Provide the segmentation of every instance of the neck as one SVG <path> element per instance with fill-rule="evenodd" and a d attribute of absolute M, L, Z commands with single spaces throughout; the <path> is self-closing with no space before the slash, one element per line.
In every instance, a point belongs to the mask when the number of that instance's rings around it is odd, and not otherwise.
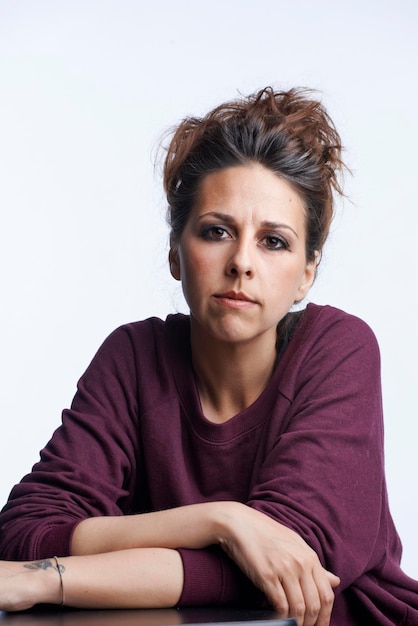
<path fill-rule="evenodd" d="M 202 334 L 192 320 L 191 327 L 191 336 L 192 358 L 203 414 L 212 422 L 223 423 L 248 407 L 256 400 L 268 384 L 273 372 L 276 359 L 276 337 L 275 330 L 248 343 L 241 343 L 221 342 Z"/>

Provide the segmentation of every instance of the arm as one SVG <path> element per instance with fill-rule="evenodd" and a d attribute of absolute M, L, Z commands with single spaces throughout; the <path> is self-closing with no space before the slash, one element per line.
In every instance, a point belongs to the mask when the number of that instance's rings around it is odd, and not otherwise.
<path fill-rule="evenodd" d="M 84 520 L 77 525 L 73 534 L 71 554 L 76 555 L 85 555 L 122 550 L 133 548 L 148 548 L 157 546 L 162 548 L 177 549 L 182 547 L 190 549 L 199 549 L 216 543 L 216 513 L 223 507 L 225 503 L 203 503 L 137 515 L 118 517 L 95 517 Z"/>
<path fill-rule="evenodd" d="M 319 325 L 321 333 L 312 333 L 306 342 L 300 342 L 299 371 L 293 382 L 282 389 L 283 404 L 287 403 L 287 424 L 283 432 L 272 438 L 270 447 L 253 487 L 247 504 L 297 532 L 317 554 L 323 566 L 338 575 L 341 580 L 339 592 L 346 588 L 385 557 L 385 541 L 379 541 L 379 534 L 385 532 L 385 520 L 388 515 L 384 474 L 383 441 L 383 424 L 379 350 L 374 336 L 366 324 L 355 318 L 341 314 L 333 317 L 325 307 L 320 317 L 330 316 L 330 321 Z M 287 367 L 286 354 L 282 366 Z"/>
<path fill-rule="evenodd" d="M 66 605 L 79 608 L 160 608 L 175 606 L 180 596 L 183 582 L 183 573 L 180 555 L 176 551 L 154 548 L 146 549 L 128 550 L 90 556 L 59 558 L 62 581 L 62 589 L 54 558 L 31 562 L 0 562 L 0 610 L 24 610 L 38 603 L 61 604 L 64 595 Z"/>
<path fill-rule="evenodd" d="M 56 554 L 66 556 L 71 553 L 71 537 L 75 527 L 81 520 L 95 516 L 122 516 L 135 507 L 134 500 L 141 498 L 136 481 L 141 473 L 142 457 L 138 434 L 138 415 L 135 364 L 131 339 L 128 331 L 124 328 L 116 331 L 104 342 L 80 381 L 70 410 L 63 410 L 62 423 L 41 453 L 41 459 L 33 468 L 31 473 L 13 488 L 9 500 L 0 515 L 0 558 L 12 560 L 37 560 Z"/>

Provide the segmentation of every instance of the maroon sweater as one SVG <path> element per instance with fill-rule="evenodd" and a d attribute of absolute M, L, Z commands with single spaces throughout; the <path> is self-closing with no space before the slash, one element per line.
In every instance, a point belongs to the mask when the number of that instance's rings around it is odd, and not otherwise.
<path fill-rule="evenodd" d="M 0 517 L 0 557 L 4 559 L 40 559 L 54 554 L 69 555 L 73 528 L 88 516 L 123 515 L 215 500 L 236 500 L 258 509 L 299 533 L 318 555 L 323 565 L 342 579 L 337 589 L 332 622 L 333 626 L 418 625 L 418 584 L 400 570 L 401 545 L 389 512 L 384 474 L 383 441 L 379 348 L 371 331 L 361 320 L 333 308 L 309 304 L 266 389 L 254 404 L 222 425 L 209 422 L 202 413 L 191 364 L 188 316 L 170 315 L 165 322 L 155 318 L 123 326 L 112 333 L 99 350 L 80 382 L 71 409 L 63 412 L 63 423 L 41 453 L 41 460 L 14 490 Z M 241 572 L 217 546 L 200 550 L 180 550 L 186 578 L 180 604 L 199 605 L 257 602 L 261 599 Z"/>

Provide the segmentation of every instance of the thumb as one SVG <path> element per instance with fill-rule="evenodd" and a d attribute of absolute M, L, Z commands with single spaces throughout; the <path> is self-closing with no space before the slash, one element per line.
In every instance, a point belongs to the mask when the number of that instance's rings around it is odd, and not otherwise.
<path fill-rule="evenodd" d="M 338 586 L 341 582 L 340 578 L 332 573 L 328 571 L 326 571 L 328 578 L 332 588 L 334 588 Z"/>

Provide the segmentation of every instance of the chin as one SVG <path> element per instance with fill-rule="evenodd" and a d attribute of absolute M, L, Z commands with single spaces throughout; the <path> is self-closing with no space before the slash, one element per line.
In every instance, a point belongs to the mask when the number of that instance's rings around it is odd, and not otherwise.
<path fill-rule="evenodd" d="M 257 339 L 259 337 L 259 333 L 244 327 L 240 324 L 222 324 L 222 323 L 213 328 L 211 334 L 213 338 L 219 341 L 232 344 L 247 343 Z"/>

